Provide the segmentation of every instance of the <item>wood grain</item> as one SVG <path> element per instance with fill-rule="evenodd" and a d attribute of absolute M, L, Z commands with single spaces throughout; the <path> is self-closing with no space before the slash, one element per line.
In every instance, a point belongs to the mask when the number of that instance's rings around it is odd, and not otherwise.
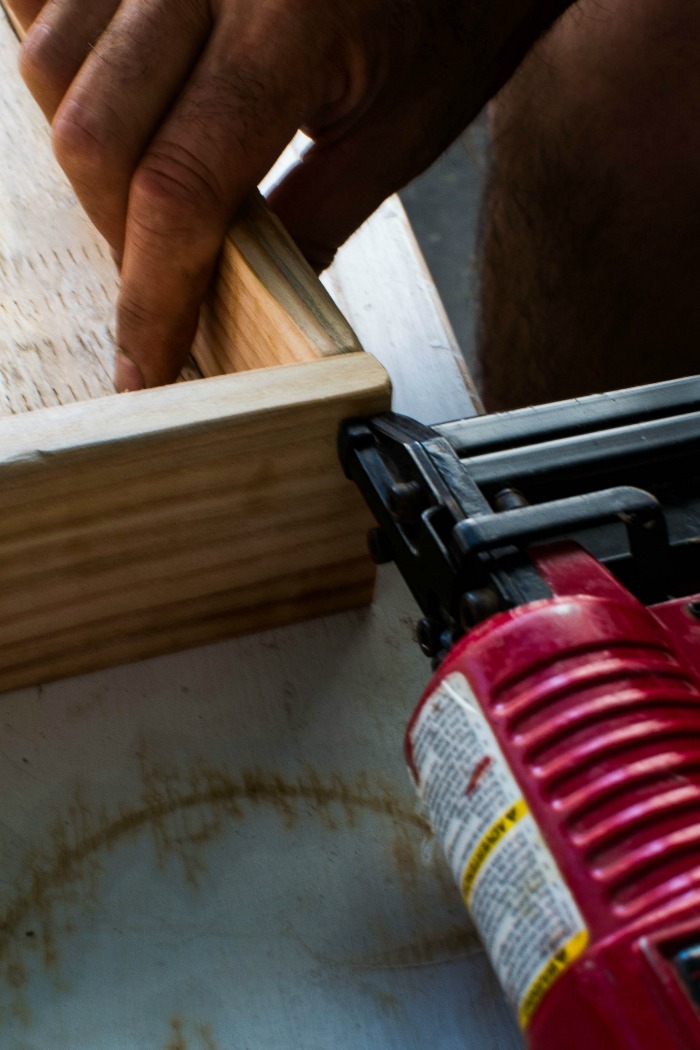
<path fill-rule="evenodd" d="M 117 274 L 104 242 L 96 235 L 52 157 L 48 133 L 42 115 L 22 83 L 17 70 L 17 41 L 8 23 L 0 13 L 0 304 L 0 414 L 5 415 L 113 393 L 111 378 L 113 351 L 113 311 L 117 293 Z"/>
<path fill-rule="evenodd" d="M 339 419 L 384 409 L 390 396 L 385 372 L 370 355 L 359 352 L 321 361 L 199 381 L 189 385 L 186 398 L 177 386 L 55 408 L 0 421 L 0 555 L 2 559 L 0 618 L 0 690 L 14 687 L 365 603 L 370 599 L 373 574 L 365 551 L 366 513 L 353 486 L 340 474 L 334 443 Z"/>
<path fill-rule="evenodd" d="M 203 309 L 200 331 L 193 350 L 195 358 L 206 376 L 282 363 L 297 363 L 361 349 L 354 332 L 280 223 L 257 193 L 249 199 L 229 232 L 223 248 L 215 286 Z"/>

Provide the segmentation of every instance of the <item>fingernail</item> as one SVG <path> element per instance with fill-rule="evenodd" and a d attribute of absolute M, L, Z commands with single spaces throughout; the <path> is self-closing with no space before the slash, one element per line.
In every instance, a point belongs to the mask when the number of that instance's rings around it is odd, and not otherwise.
<path fill-rule="evenodd" d="M 117 351 L 115 361 L 115 374 L 114 383 L 117 393 L 139 390 L 144 388 L 146 384 L 140 369 L 133 361 L 120 351 Z"/>

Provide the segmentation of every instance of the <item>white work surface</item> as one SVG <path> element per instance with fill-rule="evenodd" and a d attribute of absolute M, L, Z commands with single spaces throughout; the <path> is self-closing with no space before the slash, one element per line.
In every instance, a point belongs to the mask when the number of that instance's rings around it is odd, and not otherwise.
<path fill-rule="evenodd" d="M 393 567 L 381 569 L 373 607 L 0 697 L 0 776 L 2 796 L 0 902 L 0 1048 L 4 1050 L 420 1050 L 512 1050 L 522 1045 L 447 870 L 428 839 L 401 756 L 405 724 L 429 677 L 429 665 L 411 637 L 417 610 Z M 384 362 L 395 384 L 395 408 L 431 423 L 472 413 L 454 341 L 397 200 L 388 202 L 342 253 L 328 281 L 367 349 Z"/>

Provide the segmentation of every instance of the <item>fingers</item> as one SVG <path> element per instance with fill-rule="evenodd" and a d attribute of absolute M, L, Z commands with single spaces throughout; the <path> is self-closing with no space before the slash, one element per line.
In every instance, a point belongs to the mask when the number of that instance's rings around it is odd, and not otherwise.
<path fill-rule="evenodd" d="M 317 54 L 304 70 L 299 59 L 305 34 L 294 19 L 286 33 L 278 7 L 239 0 L 220 8 L 218 25 L 212 28 L 209 0 L 51 0 L 38 10 L 26 8 L 24 17 L 36 16 L 22 52 L 22 69 L 32 91 L 52 123 L 55 154 L 92 221 L 105 236 L 121 265 L 122 283 L 117 326 L 122 353 L 116 382 L 121 388 L 162 383 L 175 378 L 194 336 L 199 308 L 230 218 L 246 194 L 255 186 L 305 118 L 338 95 L 341 75 L 320 75 Z"/>
<path fill-rule="evenodd" d="M 71 23 L 67 13 L 44 38 L 36 36 L 43 31 L 43 13 L 33 28 L 26 42 L 31 56 L 31 40 L 54 41 L 45 50 L 62 49 L 64 40 L 71 39 L 61 70 L 45 60 L 39 90 L 49 117 L 60 100 L 52 125 L 54 151 L 88 215 L 118 254 L 122 251 L 130 180 L 141 155 L 195 61 L 208 30 L 209 17 L 206 2 L 180 3 L 164 0 L 149 0 L 122 6 L 84 59 L 78 42 L 71 35 Z M 96 9 L 101 8 L 103 16 L 110 14 L 108 5 L 114 0 L 96 0 L 90 8 L 93 25 L 97 25 Z M 75 4 L 68 5 L 75 20 Z"/>
<path fill-rule="evenodd" d="M 27 20 L 24 24 L 28 31 L 21 48 L 19 65 L 21 74 L 47 119 L 51 120 L 62 98 L 93 45 L 108 23 L 118 5 L 118 0 L 92 0 L 87 4 L 77 4 L 72 0 L 50 0 L 46 3 L 40 3 L 35 0 L 22 0 L 23 15 Z"/>
<path fill-rule="evenodd" d="M 303 121 L 307 105 L 302 89 L 295 94 L 294 83 L 307 83 L 299 74 L 276 77 L 269 72 L 282 66 L 282 58 L 269 53 L 279 35 L 269 35 L 263 49 L 250 46 L 242 26 L 222 25 L 215 33 L 175 107 L 149 145 L 133 177 L 130 188 L 118 318 L 117 342 L 130 364 L 121 359 L 116 378 L 117 389 L 168 382 L 175 378 L 190 348 L 197 324 L 199 305 L 205 293 L 229 220 L 247 193 L 257 184 Z"/>
<path fill-rule="evenodd" d="M 417 171 L 415 146 L 426 136 L 409 114 L 396 137 L 392 114 L 367 120 L 369 101 L 377 96 L 366 60 L 353 57 L 331 11 L 321 16 L 313 5 L 236 0 L 220 4 L 204 0 L 54 0 L 33 9 L 33 0 L 16 0 L 25 6 L 22 17 L 35 17 L 21 56 L 24 75 L 53 125 L 54 151 L 91 219 L 108 240 L 122 267 L 116 334 L 121 349 L 116 380 L 119 389 L 158 384 L 175 379 L 196 332 L 198 312 L 231 216 L 301 125 L 320 128 L 325 137 L 274 194 L 273 203 L 318 269 L 327 264 L 336 248 L 390 192 Z"/>

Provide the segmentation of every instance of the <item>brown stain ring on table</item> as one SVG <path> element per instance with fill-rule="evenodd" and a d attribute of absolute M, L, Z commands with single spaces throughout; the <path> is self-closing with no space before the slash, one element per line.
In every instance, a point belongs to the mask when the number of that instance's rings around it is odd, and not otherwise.
<path fill-rule="evenodd" d="M 45 967 L 51 967 L 57 960 L 52 921 L 55 906 L 67 903 L 66 890 L 77 890 L 76 900 L 89 904 L 97 899 L 98 882 L 103 872 L 99 857 L 121 842 L 149 830 L 153 838 L 160 868 L 174 855 L 182 864 L 187 881 L 195 886 L 204 868 L 198 847 L 219 837 L 227 820 L 245 818 L 244 806 L 274 806 L 288 828 L 292 827 L 303 812 L 321 819 L 329 830 L 354 826 L 361 812 L 385 816 L 395 829 L 426 835 L 429 829 L 421 816 L 403 806 L 386 785 L 372 785 L 363 774 L 350 783 L 336 774 L 325 782 L 311 767 L 294 779 L 253 767 L 236 775 L 204 768 L 191 770 L 187 775 L 153 764 L 144 752 L 139 753 L 143 794 L 140 804 L 122 807 L 116 814 L 89 806 L 79 790 L 68 811 L 47 831 L 51 846 L 28 857 L 12 897 L 0 912 L 0 962 L 6 982 L 17 989 L 27 977 L 21 959 L 26 949 L 40 947 Z"/>
<path fill-rule="evenodd" d="M 310 766 L 294 779 L 255 767 L 236 774 L 204 767 L 190 769 L 187 774 L 156 763 L 143 747 L 138 754 L 141 779 L 141 800 L 114 813 L 88 805 L 81 791 L 77 791 L 69 809 L 49 830 L 50 846 L 26 859 L 23 878 L 16 881 L 14 896 L 0 912 L 0 973 L 15 999 L 14 1013 L 26 1015 L 26 1005 L 22 1003 L 22 989 L 29 981 L 26 960 L 27 949 L 39 950 L 45 968 L 55 967 L 58 961 L 56 909 L 72 902 L 84 909 L 97 903 L 100 879 L 104 873 L 103 856 L 122 842 L 147 832 L 152 835 L 159 869 L 174 857 L 178 859 L 188 882 L 195 887 L 205 870 L 201 846 L 221 836 L 228 821 L 243 819 L 253 806 L 273 807 L 290 830 L 303 814 L 321 820 L 329 831 L 354 827 L 363 813 L 385 817 L 392 828 L 394 861 L 400 862 L 399 882 L 405 894 L 418 873 L 418 854 L 429 829 L 425 820 L 393 794 L 389 785 L 360 774 L 352 782 L 336 774 L 325 780 Z M 353 960 L 328 960 L 331 964 L 369 970 L 440 963 L 475 950 L 478 943 L 466 920 L 464 927 L 428 936 Z M 447 879 L 445 871 L 438 870 L 440 884 Z M 417 919 L 421 909 L 412 897 Z"/>

